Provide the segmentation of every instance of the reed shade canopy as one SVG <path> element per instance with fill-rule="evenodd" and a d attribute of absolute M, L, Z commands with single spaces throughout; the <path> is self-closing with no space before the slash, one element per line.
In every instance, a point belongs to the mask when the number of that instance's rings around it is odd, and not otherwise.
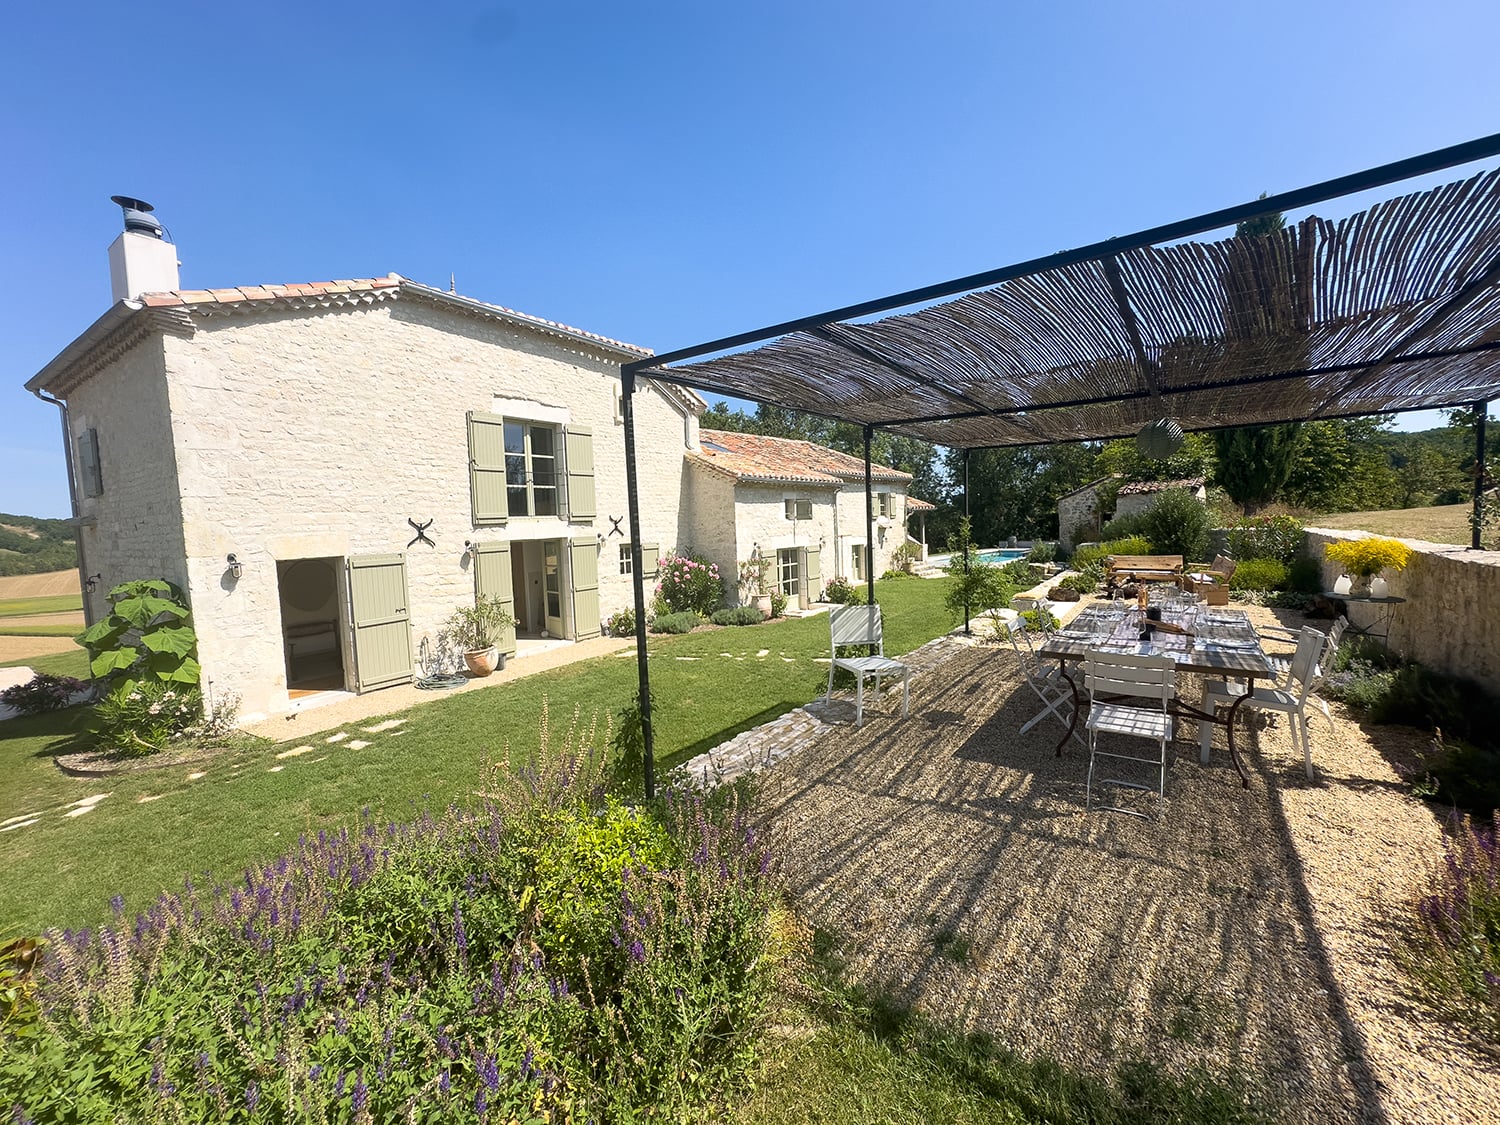
<path fill-rule="evenodd" d="M 1148 245 L 1136 236 L 1053 257 L 1063 261 L 927 307 L 874 320 L 805 318 L 760 347 L 673 366 L 674 359 L 726 350 L 726 341 L 630 363 L 632 372 L 714 393 L 771 403 L 963 449 L 1133 437 L 1150 423 L 1171 418 L 1186 431 L 1466 405 L 1500 397 L 1500 172 L 1487 171 L 1447 185 L 1389 199 L 1336 222 L 1311 217 L 1266 235 Z M 1500 151 L 1500 136 L 1430 156 L 1484 147 Z M 1299 194 L 1288 193 L 1265 201 L 1267 211 Z"/>

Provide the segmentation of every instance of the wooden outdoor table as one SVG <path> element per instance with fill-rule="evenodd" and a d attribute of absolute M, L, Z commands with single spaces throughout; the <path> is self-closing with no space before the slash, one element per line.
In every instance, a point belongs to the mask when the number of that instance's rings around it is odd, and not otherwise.
<path fill-rule="evenodd" d="M 1249 696 L 1255 679 L 1273 679 L 1275 675 L 1244 612 L 1213 610 L 1212 614 L 1224 622 L 1209 627 L 1223 632 L 1224 640 L 1232 636 L 1255 642 L 1244 647 L 1213 643 L 1208 632 L 1202 639 L 1158 631 L 1149 643 L 1138 640 L 1141 625 L 1137 611 L 1133 607 L 1117 622 L 1100 611 L 1085 612 L 1067 628 L 1051 635 L 1038 652 L 1038 656 L 1059 660 L 1062 675 L 1072 689 L 1074 706 L 1071 721 L 1055 752 L 1059 757 L 1074 732 L 1084 701 L 1076 682 L 1069 673 L 1069 663 L 1082 660 L 1089 651 L 1104 649 L 1141 655 L 1173 656 L 1178 672 L 1252 681 L 1245 693 L 1234 697 L 1226 716 L 1221 719 L 1216 709 L 1205 713 L 1174 698 L 1170 707 L 1172 714 L 1226 727 L 1230 757 L 1244 787 L 1249 788 L 1249 779 L 1237 753 L 1233 726 L 1239 708 Z"/>

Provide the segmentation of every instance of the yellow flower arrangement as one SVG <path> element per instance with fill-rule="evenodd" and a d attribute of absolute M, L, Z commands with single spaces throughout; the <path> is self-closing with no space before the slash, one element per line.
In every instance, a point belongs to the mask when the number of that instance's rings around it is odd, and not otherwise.
<path fill-rule="evenodd" d="M 1349 575 L 1361 577 L 1371 577 L 1388 568 L 1400 572 L 1407 564 L 1411 554 L 1411 549 L 1398 540 L 1386 538 L 1364 538 L 1330 543 L 1325 550 L 1325 558 L 1341 565 Z"/>

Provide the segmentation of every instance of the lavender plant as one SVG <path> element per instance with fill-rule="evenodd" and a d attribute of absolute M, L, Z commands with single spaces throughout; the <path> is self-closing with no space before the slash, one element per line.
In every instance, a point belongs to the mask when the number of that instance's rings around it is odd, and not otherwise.
<path fill-rule="evenodd" d="M 689 799 L 644 811 L 607 800 L 599 755 L 573 750 L 601 733 L 575 719 L 561 753 L 538 755 L 539 765 L 495 767 L 480 805 L 388 825 L 365 815 L 358 826 L 301 839 L 295 849 L 225 885 L 185 885 L 131 917 L 117 898 L 112 921 L 94 930 L 49 932 L 33 983 L 27 1035 L 0 1038 L 0 1109 L 19 1121 L 165 1120 L 362 1122 L 379 1121 L 535 1122 L 634 1120 L 649 1107 L 671 1108 L 672 1120 L 708 1119 L 747 1072 L 769 983 L 769 911 L 774 890 L 769 855 L 738 804 Z"/>
<path fill-rule="evenodd" d="M 1433 1005 L 1444 1014 L 1469 1024 L 1494 1047 L 1500 1048 L 1500 812 L 1489 827 L 1476 827 L 1465 819 L 1458 824 L 1449 841 L 1444 862 L 1428 890 L 1416 903 L 1417 923 L 1408 945 L 1408 965 Z"/>

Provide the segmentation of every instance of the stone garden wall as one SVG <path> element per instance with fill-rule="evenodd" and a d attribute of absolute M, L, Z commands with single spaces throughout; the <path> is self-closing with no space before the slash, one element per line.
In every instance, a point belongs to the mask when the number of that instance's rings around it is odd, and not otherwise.
<path fill-rule="evenodd" d="M 1408 566 L 1398 574 L 1386 573 L 1390 594 L 1408 600 L 1397 608 L 1390 626 L 1390 647 L 1428 666 L 1478 681 L 1496 695 L 1500 695 L 1500 551 L 1472 551 L 1463 547 L 1402 539 L 1414 552 Z M 1308 554 L 1321 560 L 1325 546 L 1334 541 L 1369 537 L 1363 533 L 1307 528 Z M 1352 602 L 1348 604 L 1351 622 L 1364 626 L 1376 619 L 1374 606 Z M 1323 561 L 1323 589 L 1331 589 L 1342 569 L 1336 564 Z"/>

